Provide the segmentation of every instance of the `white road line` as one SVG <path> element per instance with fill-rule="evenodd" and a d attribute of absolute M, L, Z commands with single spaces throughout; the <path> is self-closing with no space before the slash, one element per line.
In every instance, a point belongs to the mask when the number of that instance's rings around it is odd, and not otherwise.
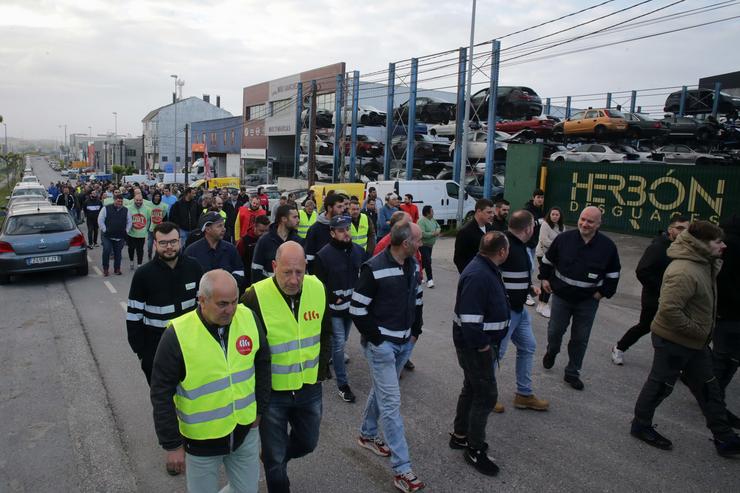
<path fill-rule="evenodd" d="M 91 256 L 89 255 L 87 255 L 88 262 L 93 262 L 93 260 Z"/>
<path fill-rule="evenodd" d="M 96 266 L 93 266 L 94 271 L 96 272 L 98 276 L 102 276 L 103 274 L 100 268 Z"/>
<path fill-rule="evenodd" d="M 104 283 L 108 289 L 112 294 L 117 294 L 117 291 L 112 284 L 108 281 L 104 281 Z"/>
<path fill-rule="evenodd" d="M 120 304 L 120 305 L 124 311 L 127 311 L 127 303 L 122 301 L 118 303 Z"/>

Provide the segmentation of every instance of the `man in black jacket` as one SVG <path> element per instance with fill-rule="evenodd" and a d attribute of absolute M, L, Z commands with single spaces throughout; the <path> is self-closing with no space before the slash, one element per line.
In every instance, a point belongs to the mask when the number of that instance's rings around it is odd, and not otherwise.
<path fill-rule="evenodd" d="M 307 260 L 308 264 L 307 268 L 309 273 L 313 273 L 312 268 L 316 253 L 328 243 L 331 237 L 329 231 L 329 223 L 332 217 L 345 214 L 348 197 L 343 194 L 331 193 L 324 198 L 324 204 L 325 211 L 319 215 L 314 223 L 309 229 L 307 233 L 304 245 Z"/>
<path fill-rule="evenodd" d="M 245 264 L 245 268 L 251 270 L 251 283 L 253 284 L 261 280 L 274 275 L 273 266 L 277 250 L 280 246 L 287 241 L 294 241 L 301 244 L 302 240 L 298 235 L 297 230 L 299 219 L 298 213 L 294 206 L 283 204 L 276 209 L 276 220 L 270 227 L 267 233 L 261 236 L 254 249 L 252 260 L 250 265 Z"/>
<path fill-rule="evenodd" d="M 98 196 L 97 192 L 93 190 L 90 193 L 85 203 L 85 212 L 88 235 L 88 248 L 92 249 L 93 247 L 98 246 L 98 236 L 99 230 L 98 221 L 98 217 L 103 206 Z"/>
<path fill-rule="evenodd" d="M 201 277 L 197 311 L 172 320 L 164 333 L 155 358 L 151 392 L 155 428 L 160 444 L 167 452 L 167 469 L 175 474 L 185 471 L 187 476 L 187 490 L 193 492 L 219 491 L 219 467 L 223 463 L 233 491 L 258 491 L 260 441 L 257 427 L 270 399 L 270 353 L 263 326 L 251 310 L 239 304 L 239 293 L 235 279 L 224 270 L 213 270 Z M 228 414 L 223 414 L 223 401 L 228 402 Z M 208 354 L 207 358 L 198 358 L 199 353 Z M 229 370 L 235 366 L 241 371 Z"/>
<path fill-rule="evenodd" d="M 460 274 L 463 271 L 469 262 L 474 258 L 478 251 L 481 239 L 487 232 L 492 230 L 491 224 L 494 212 L 494 203 L 488 199 L 480 199 L 476 202 L 474 215 L 473 219 L 459 229 L 456 237 L 453 260 Z"/>
<path fill-rule="evenodd" d="M 169 217 L 170 221 L 176 224 L 180 230 L 180 237 L 183 248 L 191 231 L 197 228 L 200 212 L 196 203 L 193 197 L 194 192 L 192 188 L 187 188 L 182 194 L 179 200 L 174 204 L 169 212 Z"/>
<path fill-rule="evenodd" d="M 508 226 L 507 222 L 510 209 L 510 202 L 502 198 L 495 202 L 494 209 L 494 213 L 491 222 L 493 230 L 503 232 L 507 230 Z"/>
<path fill-rule="evenodd" d="M 612 349 L 611 354 L 612 362 L 616 365 L 623 365 L 625 352 L 642 337 L 650 332 L 650 325 L 657 312 L 659 298 L 663 275 L 670 261 L 666 252 L 670 245 L 680 233 L 688 228 L 690 222 L 689 218 L 678 215 L 672 218 L 666 233 L 656 237 L 644 252 L 636 268 L 636 275 L 642 285 L 641 300 L 641 310 L 638 323 L 629 329 Z"/>

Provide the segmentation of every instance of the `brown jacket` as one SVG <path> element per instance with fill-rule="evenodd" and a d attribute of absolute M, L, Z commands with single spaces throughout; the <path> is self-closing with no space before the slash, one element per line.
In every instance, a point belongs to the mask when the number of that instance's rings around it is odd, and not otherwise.
<path fill-rule="evenodd" d="M 716 279 L 722 264 L 722 260 L 711 256 L 706 242 L 697 239 L 686 231 L 679 235 L 667 250 L 667 254 L 672 260 L 665 272 L 661 286 L 658 311 L 651 325 L 652 332 L 661 337 L 680 345 L 694 349 L 702 349 L 708 344 L 715 322 L 717 310 L 717 298 Z"/>

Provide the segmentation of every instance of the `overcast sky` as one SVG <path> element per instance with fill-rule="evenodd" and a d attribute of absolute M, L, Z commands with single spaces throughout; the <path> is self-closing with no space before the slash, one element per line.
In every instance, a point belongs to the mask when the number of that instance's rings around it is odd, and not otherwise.
<path fill-rule="evenodd" d="M 349 69 L 368 73 L 387 68 L 387 63 L 468 45 L 471 0 L 426 1 L 422 0 L 240 0 L 202 1 L 0 0 L 0 109 L 12 137 L 62 139 L 61 124 L 68 124 L 68 133 L 102 133 L 114 130 L 114 111 L 118 113 L 118 132 L 141 135 L 141 119 L 152 109 L 169 102 L 173 88 L 172 73 L 185 80 L 183 96 L 221 95 L 223 108 L 241 115 L 242 87 L 343 60 Z M 735 20 L 665 36 L 520 64 L 503 64 L 501 84 L 528 85 L 543 97 L 695 84 L 700 77 L 734 71 L 739 68 L 740 22 Z M 597 0 L 479 0 L 475 42 L 488 40 L 601 2 Z M 542 56 L 696 24 L 740 14 L 740 3 L 731 1 L 728 7 L 578 41 L 542 52 Z M 639 3 L 634 1 L 616 0 L 596 9 L 502 40 L 503 49 Z M 670 4 L 676 0 L 655 0 L 623 13 L 538 42 L 533 45 L 586 33 Z M 721 0 L 688 0 L 648 17 L 654 18 L 710 5 Z M 439 78 L 419 85 L 433 89 L 450 83 Z M 455 68 L 444 68 L 419 78 L 452 73 Z"/>

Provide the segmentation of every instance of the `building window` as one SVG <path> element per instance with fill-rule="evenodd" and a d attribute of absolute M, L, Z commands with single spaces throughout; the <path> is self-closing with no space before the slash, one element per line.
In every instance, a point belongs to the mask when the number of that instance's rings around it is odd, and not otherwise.
<path fill-rule="evenodd" d="M 227 144 L 227 133 L 224 129 L 223 136 L 223 143 L 225 147 Z"/>
<path fill-rule="evenodd" d="M 214 145 L 216 144 L 216 134 L 217 133 L 213 132 L 211 134 L 211 144 Z"/>
<path fill-rule="evenodd" d="M 235 143 L 235 132 L 232 128 L 231 132 L 231 136 L 230 141 L 231 145 L 234 145 Z"/>
<path fill-rule="evenodd" d="M 247 107 L 245 117 L 247 121 L 259 119 L 263 119 L 267 116 L 267 112 L 268 108 L 266 104 L 260 104 Z"/>
<path fill-rule="evenodd" d="M 166 162 L 168 161 L 168 157 L 166 156 L 162 156 L 161 160 L 162 162 Z"/>
<path fill-rule="evenodd" d="M 270 116 L 278 115 L 279 114 L 283 114 L 287 111 L 294 111 L 295 103 L 290 99 L 284 99 L 282 100 L 278 100 L 270 103 Z"/>
<path fill-rule="evenodd" d="M 202 134 L 202 138 L 201 143 L 205 144 L 206 142 L 206 134 L 204 131 Z"/>
<path fill-rule="evenodd" d="M 177 162 L 179 163 L 181 159 L 180 160 L 180 156 L 177 156 L 176 158 L 176 162 Z"/>

